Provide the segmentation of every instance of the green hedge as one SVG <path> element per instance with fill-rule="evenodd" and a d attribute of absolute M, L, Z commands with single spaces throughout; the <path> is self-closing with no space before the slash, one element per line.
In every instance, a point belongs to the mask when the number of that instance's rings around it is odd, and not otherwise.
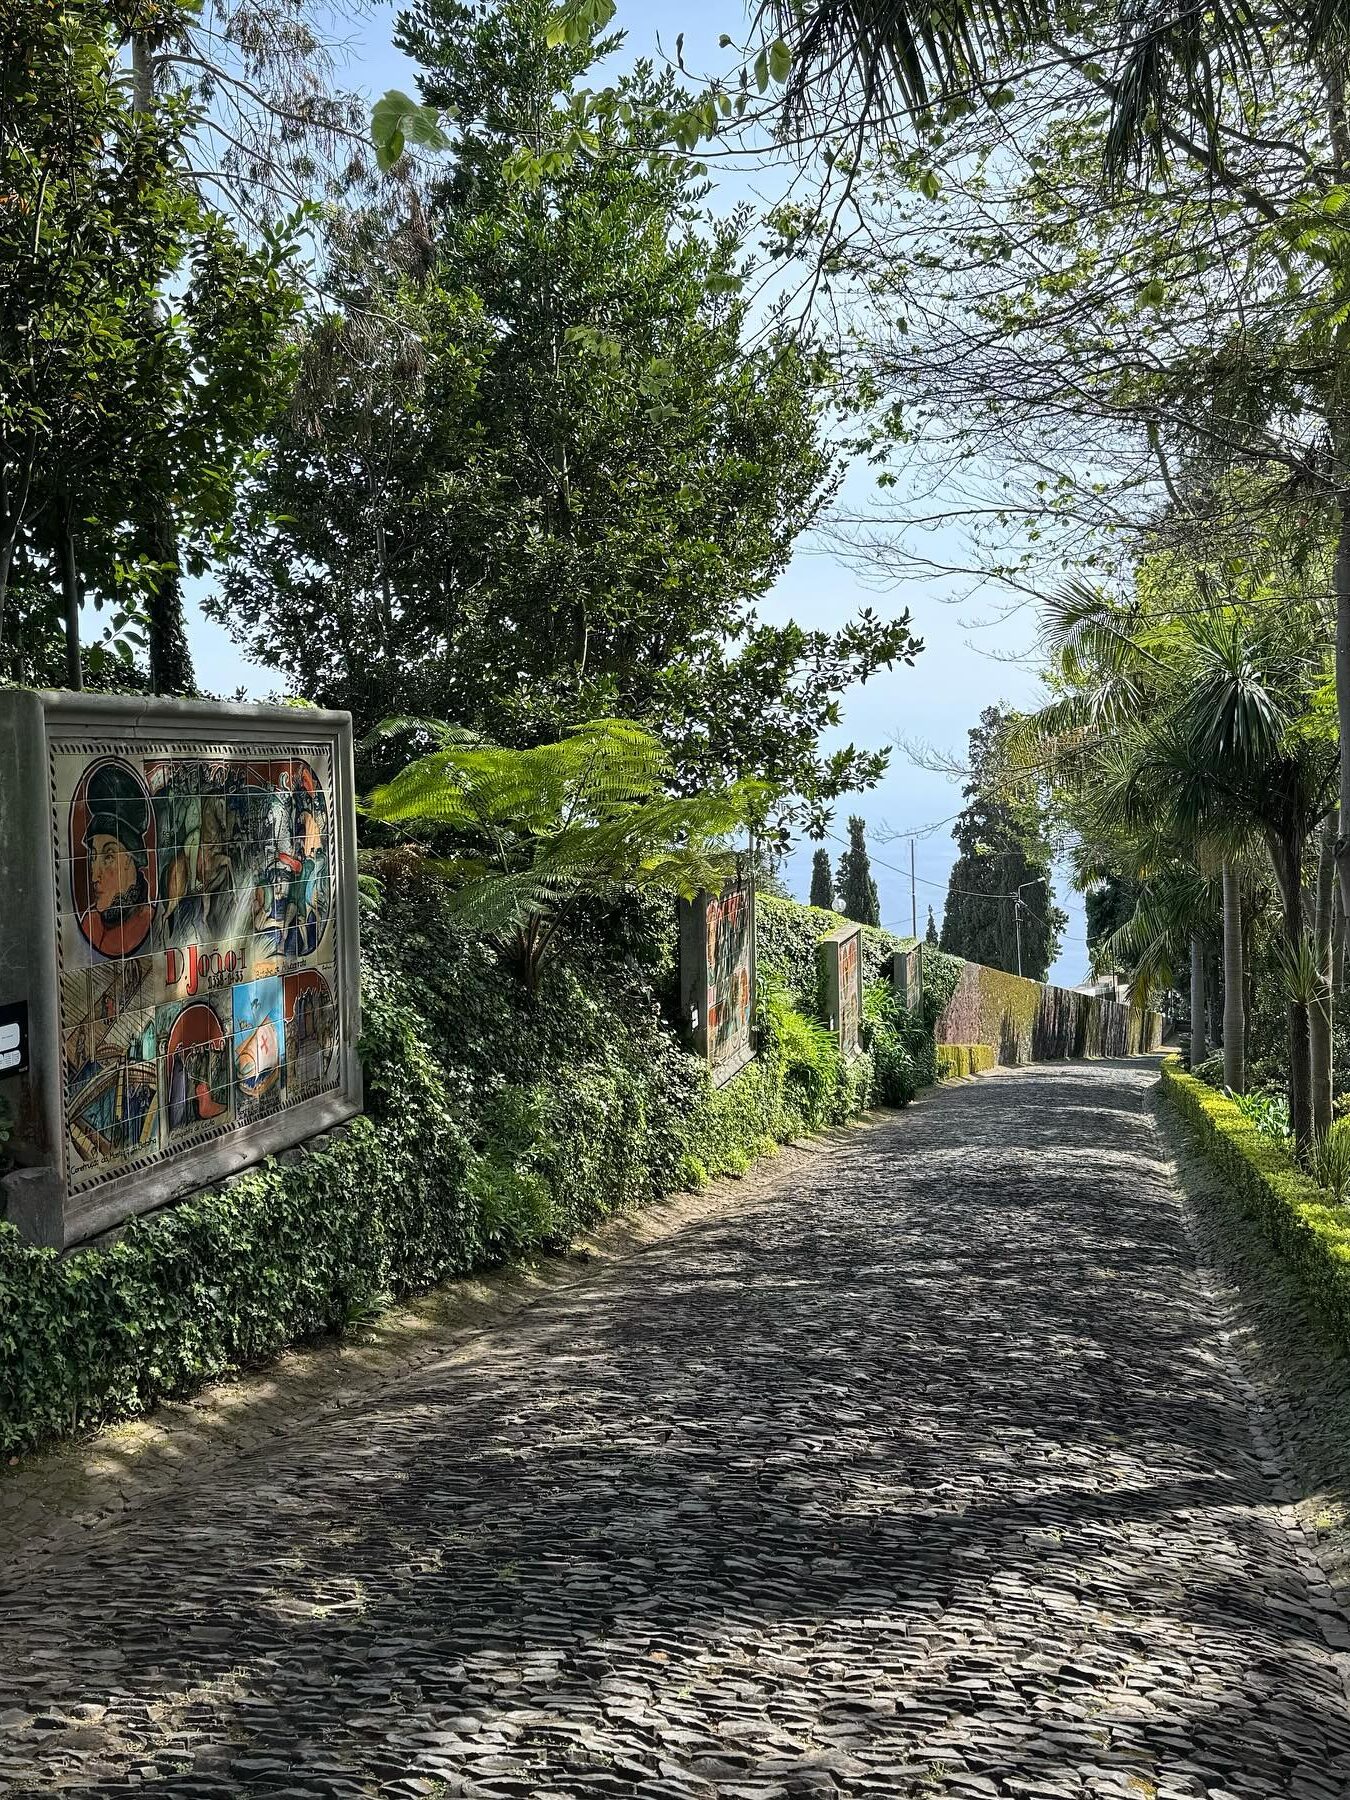
<path fill-rule="evenodd" d="M 924 1074 L 923 1021 L 880 992 L 868 1004 L 865 1054 L 844 1060 L 829 1033 L 795 1004 L 790 977 L 814 965 L 814 944 L 835 919 L 775 900 L 761 908 L 760 1058 L 718 1091 L 666 1022 L 675 1006 L 674 934 L 668 908 L 635 904 L 596 918 L 572 962 L 555 966 L 537 997 L 503 976 L 489 950 L 450 923 L 436 884 L 406 874 L 363 928 L 363 1042 L 368 1114 L 326 1143 L 260 1166 L 229 1185 L 128 1225 L 118 1240 L 63 1256 L 27 1244 L 0 1223 L 0 1451 L 11 1453 L 128 1415 L 297 1343 L 366 1318 L 383 1305 L 459 1273 L 567 1241 L 607 1212 L 744 1168 L 773 1145 L 857 1115 L 876 1100 L 903 1104 Z M 868 966 L 883 966 L 888 934 L 868 933 Z"/>
<path fill-rule="evenodd" d="M 1346 1350 L 1350 1350 L 1350 1208 L 1331 1203 L 1325 1193 L 1275 1140 L 1259 1131 L 1230 1098 L 1184 1072 L 1170 1057 L 1162 1066 L 1162 1091 L 1165 1099 L 1229 1183 L 1234 1196 L 1258 1222 L 1264 1234 L 1294 1272 L 1313 1305 Z"/>
<path fill-rule="evenodd" d="M 936 1068 L 939 1080 L 957 1077 L 965 1077 L 977 1075 L 995 1067 L 999 1061 L 995 1047 L 987 1044 L 974 1043 L 970 1044 L 937 1044 L 935 1051 Z"/>
<path fill-rule="evenodd" d="M 759 967 L 798 998 L 814 997 L 817 985 L 816 946 L 822 937 L 850 923 L 842 914 L 763 895 L 757 898 L 756 925 Z M 891 982 L 891 956 L 906 940 L 879 928 L 862 926 L 864 982 Z"/>

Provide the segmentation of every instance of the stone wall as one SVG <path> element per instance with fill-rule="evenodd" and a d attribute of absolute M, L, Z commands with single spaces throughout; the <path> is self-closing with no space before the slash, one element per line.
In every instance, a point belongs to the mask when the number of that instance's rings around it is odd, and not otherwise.
<path fill-rule="evenodd" d="M 963 963 L 954 993 L 937 1022 L 938 1043 L 991 1044 L 1001 1065 L 1080 1057 L 1114 1057 L 1132 1055 L 1162 1047 L 1163 1020 L 1160 1013 L 1042 983 L 970 962 Z"/>

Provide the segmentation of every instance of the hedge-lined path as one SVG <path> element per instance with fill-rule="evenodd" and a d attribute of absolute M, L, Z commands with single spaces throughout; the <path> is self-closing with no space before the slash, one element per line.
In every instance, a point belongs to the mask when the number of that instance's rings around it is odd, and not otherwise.
<path fill-rule="evenodd" d="M 830 1145 L 727 1210 L 560 1291 L 483 1337 L 475 1355 L 423 1368 L 265 1449 L 202 1467 L 201 1478 L 0 1591 L 0 1791 L 209 1795 L 754 1796 L 1277 1796 L 1334 1800 L 1350 1791 L 1350 1715 L 1340 1649 L 1350 1637 L 1281 1498 L 1282 1471 L 1222 1330 L 1222 1298 L 1195 1261 L 1172 1178 L 1143 1105 L 1154 1070 L 1147 1063 L 1036 1067 L 949 1088 L 883 1125 Z"/>

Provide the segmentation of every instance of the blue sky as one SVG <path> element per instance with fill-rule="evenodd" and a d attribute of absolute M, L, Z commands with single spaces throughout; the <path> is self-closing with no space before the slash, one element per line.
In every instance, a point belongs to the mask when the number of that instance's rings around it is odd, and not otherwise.
<path fill-rule="evenodd" d="M 936 579 L 889 590 L 872 569 L 855 567 L 820 536 L 802 543 L 763 610 L 768 618 L 794 617 L 805 627 L 834 627 L 865 604 L 882 611 L 909 608 L 925 649 L 913 668 L 884 672 L 846 697 L 841 737 L 873 748 L 905 738 L 960 755 L 982 708 L 1000 701 L 1026 705 L 1037 699 L 1036 678 L 1019 658 L 1031 647 L 1032 623 L 1025 608 L 1007 618 L 1001 599 L 989 593 L 963 598 L 966 585 Z M 910 919 L 909 850 L 903 838 L 885 839 L 949 818 L 962 804 L 957 784 L 945 776 L 915 766 L 897 749 L 887 776 L 877 788 L 843 805 L 866 819 L 885 925 L 907 931 Z M 718 66 L 717 34 L 738 29 L 741 13 L 735 0 L 648 0 L 641 5 L 621 2 L 617 23 L 627 28 L 631 56 L 653 49 L 659 36 L 668 52 L 683 31 L 687 64 L 694 70 Z M 359 25 L 346 24 L 346 82 L 375 96 L 393 85 L 414 91 L 415 69 L 392 48 L 392 5 L 369 5 Z M 200 681 L 209 689 L 267 695 L 278 686 L 274 674 L 244 661 L 223 630 L 196 616 L 191 626 Z M 954 847 L 946 824 L 915 842 L 920 930 L 931 902 L 939 919 Z M 1058 896 L 1071 920 L 1053 978 L 1071 984 L 1086 974 L 1083 904 L 1060 880 Z M 865 469 L 854 469 L 846 481 L 840 501 L 850 513 L 866 512 L 875 500 L 874 481 Z M 920 548 L 933 563 L 960 564 L 961 547 L 942 531 L 933 531 Z M 805 897 L 813 845 L 804 845 L 792 857 L 784 873 L 794 891 Z M 718 190 L 728 203 L 766 185 L 766 177 L 726 177 Z"/>

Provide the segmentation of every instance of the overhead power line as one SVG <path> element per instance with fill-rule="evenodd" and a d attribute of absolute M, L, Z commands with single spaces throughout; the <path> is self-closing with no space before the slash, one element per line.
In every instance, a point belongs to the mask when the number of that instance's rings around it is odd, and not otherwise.
<path fill-rule="evenodd" d="M 913 879 L 919 883 L 949 893 L 985 899 L 1014 900 L 1014 894 L 951 887 L 946 883 L 915 875 Z M 911 872 L 887 862 L 868 849 L 869 860 L 886 869 L 907 879 L 911 879 Z M 846 848 L 850 847 L 848 840 L 833 832 L 826 832 L 827 837 Z M 918 834 L 896 834 L 903 837 Z"/>

